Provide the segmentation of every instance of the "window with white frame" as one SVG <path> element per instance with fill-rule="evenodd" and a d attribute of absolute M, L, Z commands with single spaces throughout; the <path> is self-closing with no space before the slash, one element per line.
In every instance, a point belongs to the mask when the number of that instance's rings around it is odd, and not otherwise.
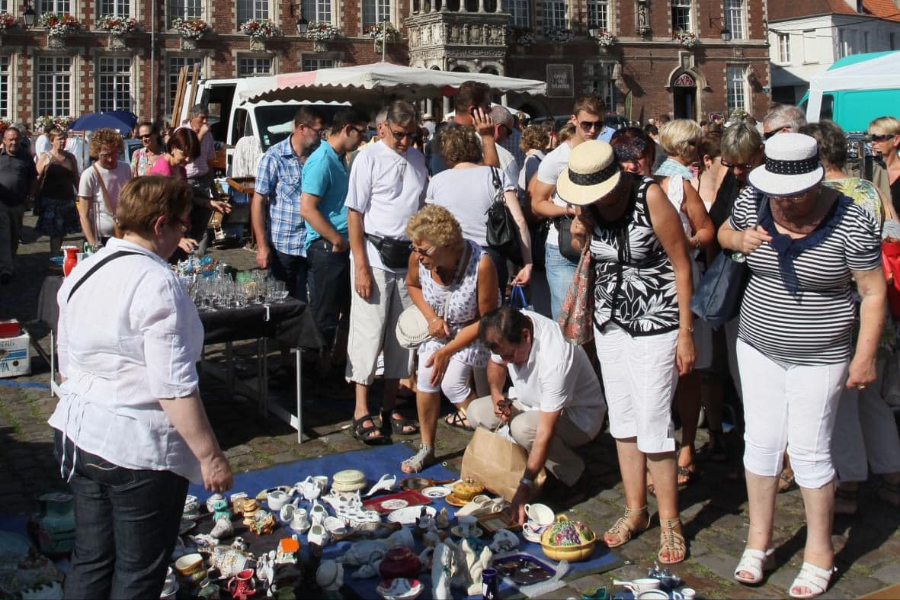
<path fill-rule="evenodd" d="M 724 6 L 725 24 L 726 28 L 730 30 L 732 39 L 735 40 L 741 40 L 746 39 L 746 4 L 744 0 L 725 0 Z"/>
<path fill-rule="evenodd" d="M 167 23 L 169 27 L 176 18 L 186 19 L 191 18 L 202 18 L 202 0 L 168 0 L 167 5 Z"/>
<path fill-rule="evenodd" d="M 7 0 L 0 0 L 0 11 L 9 11 L 9 1 Z"/>
<path fill-rule="evenodd" d="M 503 7 L 510 15 L 509 26 L 520 28 L 531 28 L 530 0 L 506 0 Z"/>
<path fill-rule="evenodd" d="M 615 107 L 616 91 L 614 80 L 614 74 L 615 64 L 608 62 L 602 62 L 600 63 L 589 63 L 585 64 L 585 78 L 584 91 L 596 93 L 604 100 L 605 104 L 611 110 Z"/>
<path fill-rule="evenodd" d="M 40 0 L 37 4 L 37 11 L 38 15 L 49 12 L 63 13 L 71 12 L 72 9 L 71 0 Z"/>
<path fill-rule="evenodd" d="M 547 0 L 544 4 L 544 24 L 545 28 L 555 28 L 568 29 L 567 9 L 565 0 Z"/>
<path fill-rule="evenodd" d="M 245 22 L 251 19 L 269 19 L 269 0 L 237 0 L 237 21 L 238 27 Z"/>
<path fill-rule="evenodd" d="M 0 117 L 10 119 L 11 115 L 10 96 L 9 92 L 10 86 L 10 55 L 0 55 Z"/>
<path fill-rule="evenodd" d="M 602 31 L 609 31 L 609 0 L 587 0 L 587 11 L 588 27 L 595 27 Z"/>
<path fill-rule="evenodd" d="M 784 33 L 777 33 L 778 55 L 779 64 L 788 65 L 791 61 L 791 38 L 790 34 Z"/>
<path fill-rule="evenodd" d="M 166 100 L 166 105 L 167 111 L 171 111 L 178 88 L 179 75 L 182 68 L 186 66 L 191 67 L 202 64 L 202 60 L 197 57 L 168 57 L 167 61 L 166 78 L 166 89 L 167 93 Z"/>
<path fill-rule="evenodd" d="M 335 68 L 335 61 L 331 59 L 311 58 L 304 58 L 302 62 L 302 71 L 315 71 L 321 69 Z"/>
<path fill-rule="evenodd" d="M 130 17 L 130 0 L 101 0 L 98 4 L 99 10 L 99 16 L 110 15 L 121 17 Z"/>
<path fill-rule="evenodd" d="M 98 112 L 117 111 L 131 111 L 132 105 L 132 88 L 131 59 L 126 57 L 102 57 L 97 60 L 97 86 Z"/>
<path fill-rule="evenodd" d="M 331 0 L 302 0 L 302 9 L 303 17 L 309 21 L 314 22 L 321 22 L 332 23 L 332 9 Z"/>
<path fill-rule="evenodd" d="M 746 91 L 745 67 L 741 65 L 732 65 L 726 67 L 726 97 L 728 113 L 730 114 L 733 110 L 738 109 L 747 110 L 746 100 L 747 96 Z"/>
<path fill-rule="evenodd" d="M 804 55 L 803 59 L 805 64 L 815 63 L 819 62 L 816 34 L 816 30 L 804 30 L 803 33 Z"/>
<path fill-rule="evenodd" d="M 387 21 L 391 21 L 390 10 L 390 0 L 362 0 L 363 16 L 363 28 L 364 28 Z"/>
<path fill-rule="evenodd" d="M 672 24 L 672 28 L 673 32 L 682 31 L 688 32 L 692 31 L 691 6 L 692 0 L 671 0 Z"/>
<path fill-rule="evenodd" d="M 56 116 L 68 115 L 71 111 L 72 59 L 69 57 L 39 56 L 36 61 L 36 80 L 37 86 L 35 114 L 39 116 L 47 115 Z"/>
<path fill-rule="evenodd" d="M 272 71 L 272 60 L 269 58 L 255 58 L 239 57 L 238 62 L 238 78 L 271 75 Z"/>

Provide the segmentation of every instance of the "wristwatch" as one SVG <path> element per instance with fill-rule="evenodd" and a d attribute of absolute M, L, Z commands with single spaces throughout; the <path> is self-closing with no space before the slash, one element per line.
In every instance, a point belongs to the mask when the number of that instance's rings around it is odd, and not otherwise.
<path fill-rule="evenodd" d="M 519 481 L 520 485 L 524 485 L 528 487 L 529 488 L 533 488 L 534 483 L 532 479 L 523 476 Z"/>

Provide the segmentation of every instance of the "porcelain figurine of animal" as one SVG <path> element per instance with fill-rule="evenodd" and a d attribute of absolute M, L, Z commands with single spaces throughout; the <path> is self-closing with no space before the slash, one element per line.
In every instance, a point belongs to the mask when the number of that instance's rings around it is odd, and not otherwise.
<path fill-rule="evenodd" d="M 448 539 L 443 543 L 453 551 L 455 568 L 451 574 L 450 583 L 452 587 L 462 588 L 467 590 L 472 583 L 467 565 L 470 563 L 467 560 L 465 548 L 462 544 L 458 545 Z M 471 562 L 474 562 L 474 551 L 468 546 L 473 557 Z"/>
<path fill-rule="evenodd" d="M 469 566 L 469 572 L 472 582 L 467 590 L 469 595 L 476 595 L 482 592 L 482 577 L 483 571 L 491 566 L 493 557 L 493 553 L 489 547 L 484 547 L 480 555 L 476 561 Z M 468 540 L 463 542 L 464 545 L 468 544 Z"/>
<path fill-rule="evenodd" d="M 370 497 L 376 493 L 382 491 L 387 491 L 393 488 L 396 483 L 397 479 L 396 475 L 391 476 L 386 474 L 381 477 L 377 483 L 373 485 L 365 495 L 366 498 Z"/>
<path fill-rule="evenodd" d="M 374 550 L 369 557 L 368 561 L 362 565 L 360 567 L 351 577 L 354 579 L 366 579 L 377 576 L 379 573 L 378 569 L 385 553 L 381 550 Z"/>
<path fill-rule="evenodd" d="M 342 597 L 339 591 L 343 584 L 343 565 L 332 560 L 323 560 L 316 572 L 316 581 L 322 591 L 321 598 L 325 600 L 338 600 Z"/>
<path fill-rule="evenodd" d="M 455 551 L 446 544 L 442 543 L 435 546 L 434 555 L 432 561 L 431 575 L 433 590 L 433 596 L 434 600 L 451 600 L 451 575 L 454 570 L 455 556 Z"/>
<path fill-rule="evenodd" d="M 496 554 L 510 552 L 519 546 L 519 540 L 517 536 L 508 530 L 504 529 L 500 529 L 495 534 L 490 546 L 491 551 Z"/>
<path fill-rule="evenodd" d="M 386 541 L 389 547 L 400 547 L 400 546 L 412 549 L 415 544 L 415 540 L 410 530 L 403 526 L 402 528 L 389 536 Z"/>
<path fill-rule="evenodd" d="M 363 540 L 355 543 L 340 557 L 336 560 L 340 563 L 347 566 L 358 566 L 366 563 L 373 552 L 378 551 L 385 553 L 390 547 L 385 540 Z"/>

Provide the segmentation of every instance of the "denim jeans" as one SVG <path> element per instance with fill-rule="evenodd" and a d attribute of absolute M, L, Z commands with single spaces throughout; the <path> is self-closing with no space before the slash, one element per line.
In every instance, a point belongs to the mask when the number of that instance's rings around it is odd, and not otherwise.
<path fill-rule="evenodd" d="M 168 563 L 176 542 L 188 486 L 187 479 L 169 471 L 133 470 L 117 466 L 97 456 L 78 449 L 67 439 L 63 472 L 67 478 L 74 462 L 74 472 L 69 483 L 74 495 L 77 527 L 75 545 L 64 587 L 64 598 L 131 598 L 140 599 L 159 598 L 163 587 Z M 55 448 L 58 460 L 62 458 L 62 435 L 58 430 L 55 434 Z"/>
<path fill-rule="evenodd" d="M 559 314 L 568 289 L 572 283 L 578 263 L 571 261 L 561 255 L 557 246 L 545 244 L 545 268 L 550 294 L 552 319 L 556 320 Z"/>
<path fill-rule="evenodd" d="M 308 302 L 307 288 L 308 270 L 308 263 L 306 257 L 293 255 L 280 252 L 270 246 L 270 265 L 273 276 L 277 279 L 285 282 L 290 296 L 305 303 Z"/>
<path fill-rule="evenodd" d="M 339 323 L 342 318 L 349 323 L 350 293 L 350 264 L 349 251 L 334 253 L 330 242 L 320 238 L 313 242 L 307 249 L 307 259 L 309 263 L 308 287 L 311 306 L 316 324 L 328 347 L 333 344 Z"/>

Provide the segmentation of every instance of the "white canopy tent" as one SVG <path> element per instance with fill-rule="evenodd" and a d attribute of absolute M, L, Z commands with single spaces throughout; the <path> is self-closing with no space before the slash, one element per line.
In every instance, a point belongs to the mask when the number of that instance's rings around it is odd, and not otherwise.
<path fill-rule="evenodd" d="M 291 73 L 248 79 L 240 92 L 241 101 L 282 100 L 363 102 L 383 102 L 389 99 L 403 99 L 411 101 L 450 95 L 465 81 L 476 81 L 486 83 L 494 92 L 502 94 L 512 92 L 535 95 L 546 94 L 546 82 L 512 78 L 482 73 L 449 72 L 430 69 L 404 66 L 382 62 L 373 64 Z"/>
<path fill-rule="evenodd" d="M 862 90 L 895 89 L 900 88 L 900 51 L 888 53 L 860 62 L 828 70 L 811 80 L 807 108 L 807 119 L 812 122 L 818 122 L 822 105 L 823 93 L 841 90 Z"/>

